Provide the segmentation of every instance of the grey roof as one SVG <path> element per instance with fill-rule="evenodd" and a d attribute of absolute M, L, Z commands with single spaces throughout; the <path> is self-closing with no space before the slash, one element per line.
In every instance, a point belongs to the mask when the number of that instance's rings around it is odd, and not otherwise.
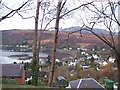
<path fill-rule="evenodd" d="M 77 88 L 78 85 L 80 81 L 80 78 L 79 80 L 75 80 L 70 82 L 71 87 L 73 88 Z"/>
<path fill-rule="evenodd" d="M 60 80 L 64 80 L 66 79 L 62 76 L 58 76 L 57 78 L 60 82 Z"/>
<path fill-rule="evenodd" d="M 82 88 L 80 89 L 85 88 L 90 88 L 94 89 L 98 88 L 102 90 L 107 90 L 95 80 L 92 78 L 85 78 L 87 79 L 83 79 L 75 80 L 70 82 L 71 88 Z"/>
<path fill-rule="evenodd" d="M 21 77 L 22 75 L 23 70 L 24 68 L 23 64 L 2 64 L 2 77 Z"/>

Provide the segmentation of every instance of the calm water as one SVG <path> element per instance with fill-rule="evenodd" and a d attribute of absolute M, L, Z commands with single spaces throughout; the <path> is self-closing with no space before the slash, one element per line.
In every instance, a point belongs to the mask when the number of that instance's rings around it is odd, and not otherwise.
<path fill-rule="evenodd" d="M 21 63 L 23 62 L 21 61 L 26 62 L 31 62 L 31 59 L 27 60 L 18 60 L 18 57 L 7 57 L 11 55 L 16 55 L 29 54 L 27 55 L 32 56 L 32 52 L 14 52 L 3 50 L 0 49 L 0 63 L 3 64 L 10 64 L 14 62 Z M 47 54 L 43 53 L 41 53 L 40 56 L 43 57 L 47 57 Z"/>

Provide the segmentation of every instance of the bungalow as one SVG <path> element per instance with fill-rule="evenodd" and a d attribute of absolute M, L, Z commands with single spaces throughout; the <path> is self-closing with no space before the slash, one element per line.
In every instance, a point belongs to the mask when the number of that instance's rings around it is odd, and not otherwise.
<path fill-rule="evenodd" d="M 22 64 L 2 64 L 2 79 L 9 80 L 9 79 L 14 80 L 19 84 L 24 84 L 25 82 L 25 74 L 24 65 Z"/>
<path fill-rule="evenodd" d="M 92 78 L 83 78 L 85 79 L 81 79 L 70 81 L 68 87 L 65 88 L 76 88 L 82 90 L 86 89 L 84 88 L 89 89 L 96 90 L 97 89 L 106 90 L 104 87 L 95 80 Z"/>

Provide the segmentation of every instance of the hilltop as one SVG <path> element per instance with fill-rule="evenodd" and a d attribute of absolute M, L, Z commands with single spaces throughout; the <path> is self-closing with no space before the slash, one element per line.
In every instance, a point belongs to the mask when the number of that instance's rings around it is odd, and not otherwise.
<path fill-rule="evenodd" d="M 63 47 L 67 46 L 65 45 L 76 47 L 78 47 L 83 44 L 89 45 L 93 45 L 102 43 L 99 39 L 92 34 L 90 33 L 83 33 L 81 37 L 81 35 L 80 32 L 78 32 L 71 34 L 71 32 L 64 31 L 60 31 L 59 33 L 58 40 L 59 38 L 58 42 L 58 46 Z M 21 44 L 25 41 L 26 41 L 30 44 L 32 44 L 34 35 L 34 31 L 33 30 L 25 29 L 26 30 L 20 29 L 15 29 L 11 30 L 5 30 L 1 31 L 2 35 L 2 44 L 5 45 L 12 45 Z M 47 31 L 42 31 L 42 44 L 49 46 L 51 46 L 53 43 L 54 35 L 54 31 L 49 31 L 45 30 Z"/>

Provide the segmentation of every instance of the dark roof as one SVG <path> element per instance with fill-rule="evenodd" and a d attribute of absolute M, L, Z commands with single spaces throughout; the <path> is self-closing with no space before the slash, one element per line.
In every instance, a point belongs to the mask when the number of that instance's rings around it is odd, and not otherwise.
<path fill-rule="evenodd" d="M 80 80 L 73 80 L 75 81 L 70 81 L 70 84 L 72 88 L 77 88 L 78 84 L 79 84 Z"/>
<path fill-rule="evenodd" d="M 65 77 L 61 76 L 58 76 L 57 79 L 58 81 L 63 80 L 65 80 Z"/>
<path fill-rule="evenodd" d="M 22 64 L 2 64 L 2 77 L 21 77 L 23 73 L 24 67 L 24 65 Z"/>
<path fill-rule="evenodd" d="M 70 82 L 71 88 L 82 88 L 80 89 L 85 88 L 90 88 L 94 89 L 99 88 L 103 90 L 107 90 L 95 80 L 92 78 L 85 78 L 87 79 L 83 79 L 75 80 Z"/>

